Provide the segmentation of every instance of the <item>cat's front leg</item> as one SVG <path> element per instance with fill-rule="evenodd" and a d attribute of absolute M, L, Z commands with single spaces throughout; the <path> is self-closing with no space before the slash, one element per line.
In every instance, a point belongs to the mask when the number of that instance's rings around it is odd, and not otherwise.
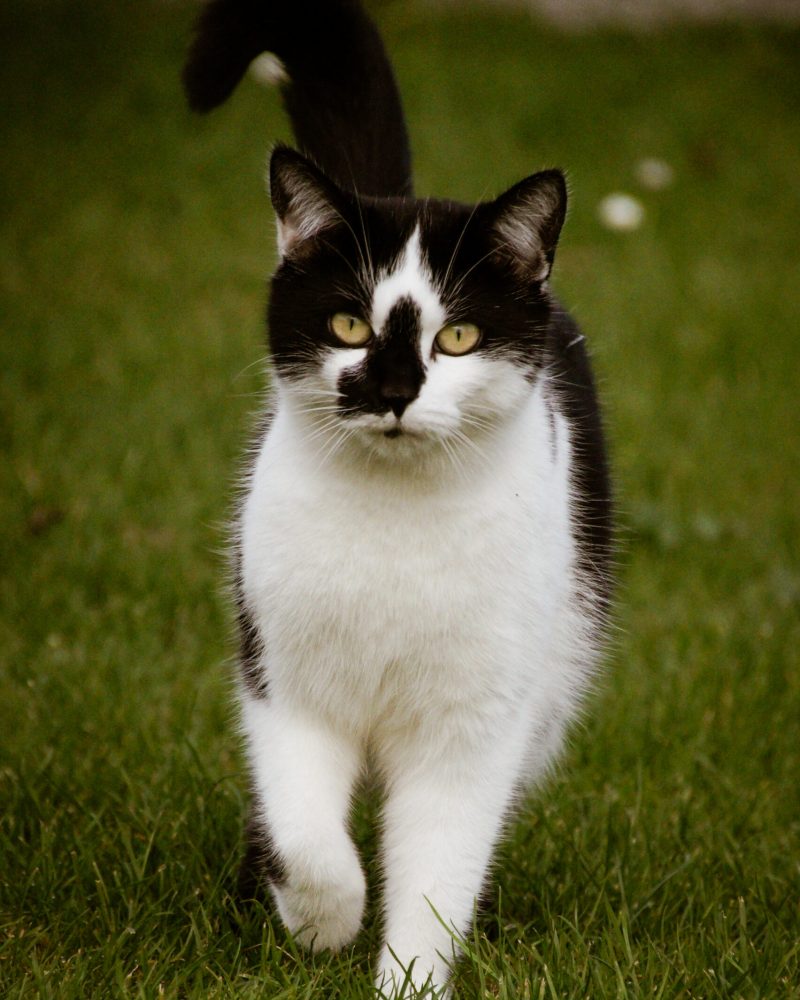
<path fill-rule="evenodd" d="M 327 948 L 336 950 L 351 942 L 360 928 L 364 905 L 365 881 L 357 854 L 346 828 L 352 789 L 361 764 L 357 744 L 320 719 L 267 699 L 247 697 L 243 705 L 243 717 L 260 821 L 270 840 L 272 876 L 268 883 L 282 920 L 300 943 L 316 951 Z"/>
<path fill-rule="evenodd" d="M 436 738 L 411 743 L 392 760 L 384 819 L 385 907 L 385 943 L 377 976 L 377 986 L 386 998 L 403 996 L 401 985 L 407 977 L 417 990 L 427 984 L 439 995 L 444 993 L 458 949 L 454 937 L 468 933 L 494 849 L 520 777 L 525 751 L 524 727 L 520 718 L 497 720 L 496 731 L 488 736 L 485 725 L 475 728 L 482 736 L 471 733 L 468 720 L 461 720 L 456 731 L 444 726 Z"/>

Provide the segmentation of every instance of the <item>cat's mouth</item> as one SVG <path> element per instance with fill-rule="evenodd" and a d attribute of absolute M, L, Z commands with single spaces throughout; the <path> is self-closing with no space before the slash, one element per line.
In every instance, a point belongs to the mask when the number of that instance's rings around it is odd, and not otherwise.
<path fill-rule="evenodd" d="M 398 422 L 398 423 L 382 432 L 384 438 L 395 439 L 402 437 L 406 439 L 418 440 L 426 436 L 423 430 L 414 428 L 410 428 L 405 425 Z"/>
<path fill-rule="evenodd" d="M 396 456 L 409 448 L 415 448 L 428 437 L 425 429 L 414 424 L 410 426 L 403 421 L 397 420 L 391 423 L 384 417 L 378 421 L 370 421 L 362 424 L 363 431 L 366 432 L 366 440 L 370 441 L 372 446 L 377 446 L 380 450 L 383 443 L 384 454 Z"/>

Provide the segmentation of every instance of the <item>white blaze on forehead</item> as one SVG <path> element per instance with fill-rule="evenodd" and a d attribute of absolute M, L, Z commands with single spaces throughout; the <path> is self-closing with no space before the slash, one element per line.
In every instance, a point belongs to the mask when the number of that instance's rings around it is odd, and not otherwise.
<path fill-rule="evenodd" d="M 429 270 L 423 258 L 420 245 L 420 229 L 417 225 L 392 270 L 381 276 L 374 289 L 371 316 L 371 324 L 374 331 L 380 335 L 392 308 L 401 299 L 410 298 L 420 308 L 420 324 L 423 331 L 432 329 L 436 332 L 445 323 L 445 310 L 434 288 Z"/>

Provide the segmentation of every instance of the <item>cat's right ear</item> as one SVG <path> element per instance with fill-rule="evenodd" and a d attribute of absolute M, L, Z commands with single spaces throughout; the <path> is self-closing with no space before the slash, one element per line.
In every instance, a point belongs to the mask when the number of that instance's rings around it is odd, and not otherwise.
<path fill-rule="evenodd" d="M 298 253 L 312 239 L 341 220 L 341 207 L 342 193 L 313 163 L 291 148 L 279 144 L 273 152 L 270 160 L 269 179 L 270 196 L 277 217 L 278 233 L 278 248 L 282 258 Z"/>

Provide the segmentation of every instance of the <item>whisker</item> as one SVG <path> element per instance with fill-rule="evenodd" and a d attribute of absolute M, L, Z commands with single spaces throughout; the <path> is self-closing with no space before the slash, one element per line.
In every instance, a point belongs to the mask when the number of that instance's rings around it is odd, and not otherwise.
<path fill-rule="evenodd" d="M 476 203 L 473 207 L 461 230 L 452 252 L 443 278 L 441 283 L 440 294 L 443 294 L 447 286 L 457 254 L 470 223 L 478 209 L 480 203 Z"/>

